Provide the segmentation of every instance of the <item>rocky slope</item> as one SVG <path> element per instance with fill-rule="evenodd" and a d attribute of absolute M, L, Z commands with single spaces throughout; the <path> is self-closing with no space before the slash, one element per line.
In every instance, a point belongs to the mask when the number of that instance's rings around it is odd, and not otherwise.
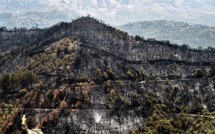
<path fill-rule="evenodd" d="M 195 114 L 199 112 L 204 115 L 203 110 L 207 110 L 214 111 L 214 90 L 215 86 L 214 81 L 215 70 L 214 65 L 215 50 L 213 48 L 202 50 L 191 49 L 186 46 L 180 46 L 156 40 L 145 40 L 137 36 L 134 38 L 119 30 L 105 24 L 101 21 L 88 17 L 82 17 L 70 23 L 60 23 L 50 28 L 44 29 L 7 31 L 3 29 L 0 33 L 1 62 L 0 66 L 1 74 L 0 82 L 1 88 L 1 98 L 0 102 L 2 119 L 0 118 L 1 133 L 19 133 L 22 131 L 21 126 L 21 118 L 23 114 L 26 114 L 29 129 L 37 126 L 45 133 L 128 133 L 144 123 L 148 123 L 154 113 L 162 111 L 170 121 L 171 113 L 184 113 Z M 191 132 L 190 126 L 182 128 L 174 128 L 171 132 Z M 165 132 L 166 130 L 150 127 L 156 129 L 157 132 Z M 153 130 L 144 129 L 145 133 Z M 176 126 L 172 120 L 171 125 Z"/>

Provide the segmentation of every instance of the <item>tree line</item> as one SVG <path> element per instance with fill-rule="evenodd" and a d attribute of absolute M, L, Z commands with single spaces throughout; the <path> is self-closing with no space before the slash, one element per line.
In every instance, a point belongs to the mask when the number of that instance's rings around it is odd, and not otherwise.
<path fill-rule="evenodd" d="M 3 91 L 7 91 L 17 89 L 25 88 L 32 85 L 34 81 L 35 81 L 37 77 L 35 73 L 31 71 L 18 71 L 18 72 L 10 74 L 8 73 L 3 74 L 0 78 L 0 87 Z"/>

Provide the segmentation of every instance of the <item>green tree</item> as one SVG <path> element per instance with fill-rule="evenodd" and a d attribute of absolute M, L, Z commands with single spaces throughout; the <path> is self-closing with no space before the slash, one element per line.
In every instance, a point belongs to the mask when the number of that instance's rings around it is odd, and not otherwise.
<path fill-rule="evenodd" d="M 102 74 L 100 68 L 97 68 L 95 72 L 95 76 L 94 80 L 96 83 L 100 83 L 101 82 Z"/>
<path fill-rule="evenodd" d="M 143 39 L 138 35 L 136 35 L 135 38 L 136 41 L 142 41 Z"/>
<path fill-rule="evenodd" d="M 197 68 L 195 72 L 195 75 L 193 75 L 197 78 L 202 78 L 203 77 L 203 73 L 202 69 L 198 68 Z"/>
<path fill-rule="evenodd" d="M 0 79 L 1 83 L 1 89 L 5 91 L 7 91 L 9 89 L 10 83 L 10 75 L 7 73 L 6 73 L 2 75 Z"/>
<path fill-rule="evenodd" d="M 135 80 L 135 77 L 133 73 L 129 70 L 128 72 L 127 70 L 127 73 L 129 80 Z"/>
<path fill-rule="evenodd" d="M 106 70 L 109 77 L 109 79 L 114 80 L 115 78 L 115 73 L 113 71 L 110 67 L 107 67 L 107 70 Z"/>

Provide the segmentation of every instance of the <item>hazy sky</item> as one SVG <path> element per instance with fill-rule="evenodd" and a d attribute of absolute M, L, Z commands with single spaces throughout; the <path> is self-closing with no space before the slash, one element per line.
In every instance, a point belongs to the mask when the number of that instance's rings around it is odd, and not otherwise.
<path fill-rule="evenodd" d="M 48 19 L 50 24 L 55 23 L 60 20 L 64 21 L 68 21 L 79 16 L 90 14 L 109 23 L 113 25 L 119 25 L 124 24 L 129 22 L 140 21 L 163 20 L 172 20 L 193 23 L 207 25 L 214 25 L 215 19 L 215 0 L 0 0 L 0 13 L 12 13 L 14 17 L 12 19 L 14 25 L 18 24 L 22 24 L 20 17 L 35 21 L 37 19 L 44 22 L 37 22 L 41 24 L 45 23 L 48 14 L 49 15 L 52 16 L 53 14 L 46 13 L 55 10 L 59 11 L 57 18 Z M 25 15 L 26 12 L 39 12 L 37 11 L 43 12 L 47 15 L 39 16 L 38 14 L 34 15 Z M 64 17 L 64 19 L 59 18 L 60 14 L 68 17 Z M 3 22 L 2 23 L 0 19 L 0 24 L 7 24 L 7 22 Z"/>

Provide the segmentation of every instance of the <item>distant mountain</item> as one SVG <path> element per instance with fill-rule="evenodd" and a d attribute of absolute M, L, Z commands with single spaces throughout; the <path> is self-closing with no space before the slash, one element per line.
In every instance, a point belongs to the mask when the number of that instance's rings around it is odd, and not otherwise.
<path fill-rule="evenodd" d="M 1 19 L 0 22 L 3 21 L 1 22 L 6 21 L 7 21 L 12 18 L 13 14 L 12 16 L 12 13 L 1 13 L 0 16 Z"/>
<path fill-rule="evenodd" d="M 22 22 L 25 23 L 25 19 L 19 19 L 27 12 L 49 12 L 53 10 L 57 10 L 60 12 L 64 12 L 63 15 L 67 14 L 70 20 L 84 15 L 90 14 L 107 22 L 113 25 L 120 25 L 136 21 L 142 21 L 165 20 L 173 20 L 183 22 L 193 23 L 207 25 L 214 25 L 215 19 L 215 2 L 211 0 L 188 0 L 190 1 L 182 0 L 42 0 L 27 0 L 0 0 L 0 13 L 12 13 L 15 17 L 10 21 L 4 21 L 4 23 L 0 23 L 1 26 L 11 27 L 11 23 L 7 23 L 12 21 L 13 25 L 17 27 L 22 27 Z M 57 22 L 54 19 L 42 21 L 42 23 L 39 18 L 37 21 L 42 25 L 39 26 L 43 27 L 52 25 Z M 29 27 L 36 25 L 34 23 L 28 23 Z M 61 17 L 60 21 L 67 21 L 68 19 L 62 19 Z M 28 19 L 32 20 L 33 16 L 29 16 Z M 0 20 L 3 18 L 1 16 Z"/>
<path fill-rule="evenodd" d="M 19 15 L 13 15 L 10 13 L 4 13 L 0 14 L 0 19 L 1 17 L 0 24 L 1 26 L 5 26 L 10 29 L 14 28 L 15 27 L 21 27 L 30 28 L 34 27 L 38 25 L 40 27 L 48 27 L 57 23 L 61 21 L 71 21 L 71 19 L 72 17 L 65 12 L 56 10 L 51 10 L 53 11 L 44 12 L 38 11 L 26 12 L 25 14 Z M 73 17 L 76 16 L 75 14 Z"/>
<path fill-rule="evenodd" d="M 140 35 L 144 37 L 145 38 L 155 38 L 161 40 L 168 40 L 174 43 L 179 44 L 184 44 L 184 43 L 189 45 L 192 47 L 200 47 L 198 46 L 205 47 L 205 48 L 209 46 L 211 47 L 215 47 L 215 27 L 204 26 L 200 25 L 192 25 L 187 23 L 171 21 L 159 20 L 161 21 L 147 21 L 132 23 L 126 24 L 119 27 L 120 29 L 125 31 L 132 35 Z"/>

